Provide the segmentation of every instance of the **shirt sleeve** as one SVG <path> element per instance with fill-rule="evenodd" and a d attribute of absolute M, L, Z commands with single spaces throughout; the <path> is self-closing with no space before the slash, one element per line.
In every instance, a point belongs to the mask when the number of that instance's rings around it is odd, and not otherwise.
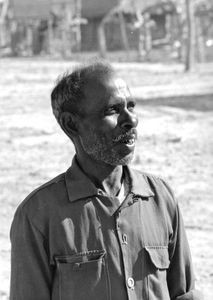
<path fill-rule="evenodd" d="M 25 214 L 21 209 L 18 209 L 14 217 L 10 232 L 11 244 L 11 271 L 10 294 L 10 300 L 46 300 L 51 299 L 50 293 L 50 289 L 52 278 L 52 272 L 48 260 L 44 237 L 38 229 L 33 225 Z"/>
<path fill-rule="evenodd" d="M 174 232 L 170 240 L 169 248 L 170 260 L 170 266 L 167 275 L 167 281 L 171 299 L 178 300 L 202 300 L 203 298 L 202 294 L 199 291 L 195 290 L 195 280 L 190 251 L 186 234 L 183 221 L 180 210 L 177 204 L 175 217 L 173 223 L 173 228 Z"/>

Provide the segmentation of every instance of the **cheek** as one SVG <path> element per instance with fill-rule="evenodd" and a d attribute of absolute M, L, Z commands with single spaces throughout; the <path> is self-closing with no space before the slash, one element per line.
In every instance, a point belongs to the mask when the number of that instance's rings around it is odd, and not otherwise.
<path fill-rule="evenodd" d="M 90 120 L 90 122 L 87 122 L 81 125 L 80 134 L 85 137 L 92 136 L 102 137 L 106 138 L 109 137 L 113 135 L 113 130 L 117 127 L 118 121 L 118 115 L 114 114 L 114 115 L 107 116 L 103 118 L 103 119 L 99 121 L 95 120 Z"/>
<path fill-rule="evenodd" d="M 106 116 L 103 121 L 100 125 L 99 128 L 103 131 L 111 131 L 117 127 L 118 121 L 118 114 L 112 114 L 114 115 Z"/>

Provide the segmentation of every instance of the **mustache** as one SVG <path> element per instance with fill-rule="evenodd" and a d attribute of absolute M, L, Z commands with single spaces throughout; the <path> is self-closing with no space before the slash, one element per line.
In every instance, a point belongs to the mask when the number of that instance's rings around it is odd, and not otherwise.
<path fill-rule="evenodd" d="M 118 142 L 125 139 L 133 139 L 137 140 L 137 130 L 134 128 L 132 128 L 132 129 L 126 132 L 121 134 L 113 139 L 114 142 Z"/>

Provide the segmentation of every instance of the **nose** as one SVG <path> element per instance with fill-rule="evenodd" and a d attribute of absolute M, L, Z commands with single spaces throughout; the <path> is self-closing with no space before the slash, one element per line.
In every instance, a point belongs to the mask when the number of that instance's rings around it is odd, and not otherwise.
<path fill-rule="evenodd" d="M 127 130 L 129 130 L 133 128 L 136 128 L 138 124 L 138 118 L 136 113 L 131 111 L 130 111 L 126 108 L 123 112 L 122 117 L 121 115 L 120 123 L 121 127 Z"/>

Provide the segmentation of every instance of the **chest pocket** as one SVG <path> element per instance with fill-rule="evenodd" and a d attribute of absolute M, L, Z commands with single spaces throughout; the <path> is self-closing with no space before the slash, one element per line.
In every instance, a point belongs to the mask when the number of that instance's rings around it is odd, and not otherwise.
<path fill-rule="evenodd" d="M 161 299 L 168 300 L 170 299 L 169 292 L 167 284 L 167 271 L 169 267 L 170 262 L 169 260 L 168 247 L 166 246 L 147 246 L 145 247 L 146 255 L 147 273 L 148 289 L 148 299 L 151 300 L 156 300 Z"/>
<path fill-rule="evenodd" d="M 55 257 L 57 267 L 55 284 L 58 288 L 54 288 L 55 291 L 53 299 L 68 300 L 82 300 L 93 299 L 108 300 L 109 289 L 108 288 L 108 278 L 105 255 L 106 254 L 105 250 L 93 250 L 85 252 L 81 253 L 78 253 L 74 255 L 60 256 Z"/>

